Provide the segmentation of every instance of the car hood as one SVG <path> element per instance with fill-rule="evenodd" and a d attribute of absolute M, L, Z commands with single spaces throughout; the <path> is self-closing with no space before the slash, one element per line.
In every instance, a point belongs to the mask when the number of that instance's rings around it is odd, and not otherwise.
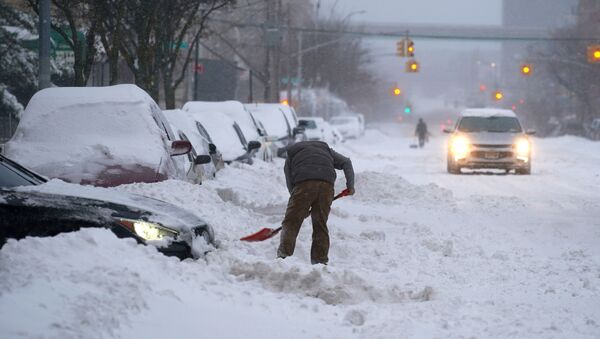
<path fill-rule="evenodd" d="M 486 132 L 484 133 L 463 133 L 469 140 L 471 144 L 490 145 L 511 145 L 515 143 L 516 139 L 523 136 L 521 133 L 494 133 Z"/>
<path fill-rule="evenodd" d="M 115 191 L 111 189 L 65 183 L 57 179 L 53 179 L 41 185 L 16 187 L 11 189 L 17 192 L 28 193 L 25 204 L 33 204 L 37 203 L 50 204 L 54 201 L 62 201 L 79 206 L 83 209 L 96 208 L 103 208 L 112 217 L 139 219 L 159 224 L 183 233 L 189 232 L 194 227 L 207 225 L 205 221 L 192 213 L 167 202 L 135 194 Z"/>

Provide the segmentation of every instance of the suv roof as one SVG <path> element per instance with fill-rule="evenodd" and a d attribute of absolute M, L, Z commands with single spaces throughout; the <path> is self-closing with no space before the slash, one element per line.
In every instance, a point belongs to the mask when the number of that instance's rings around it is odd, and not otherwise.
<path fill-rule="evenodd" d="M 491 108 L 476 108 L 470 109 L 463 110 L 460 114 L 461 117 L 487 117 L 496 116 L 513 117 L 517 117 L 515 113 L 511 110 Z"/>

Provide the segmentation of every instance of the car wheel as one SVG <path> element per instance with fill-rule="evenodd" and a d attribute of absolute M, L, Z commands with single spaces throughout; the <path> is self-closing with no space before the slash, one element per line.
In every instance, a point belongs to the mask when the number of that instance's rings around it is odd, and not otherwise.
<path fill-rule="evenodd" d="M 449 157 L 448 156 L 447 163 L 447 172 L 451 174 L 461 174 L 460 167 L 455 164 L 453 160 Z"/>
<path fill-rule="evenodd" d="M 519 168 L 515 170 L 516 174 L 525 175 L 530 175 L 531 173 L 531 161 L 529 161 L 527 166 L 523 168 Z"/>

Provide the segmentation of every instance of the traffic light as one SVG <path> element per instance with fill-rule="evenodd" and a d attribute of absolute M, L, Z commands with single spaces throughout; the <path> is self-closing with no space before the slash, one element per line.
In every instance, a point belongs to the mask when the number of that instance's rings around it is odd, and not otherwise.
<path fill-rule="evenodd" d="M 589 45 L 587 48 L 587 59 L 588 63 L 600 63 L 600 44 L 592 44 L 594 45 Z"/>
<path fill-rule="evenodd" d="M 533 70 L 533 68 L 531 64 L 523 64 L 521 67 L 521 73 L 526 76 L 528 76 L 532 74 Z"/>
<path fill-rule="evenodd" d="M 502 91 L 498 90 L 494 92 L 493 97 L 494 100 L 499 101 L 503 99 L 504 95 Z"/>
<path fill-rule="evenodd" d="M 401 89 L 397 87 L 396 86 L 393 90 L 394 97 L 395 96 L 399 96 L 401 93 Z"/>
<path fill-rule="evenodd" d="M 414 59 L 406 62 L 406 72 L 411 73 L 415 73 L 419 72 L 420 68 L 420 67 L 419 63 L 415 60 Z"/>
<path fill-rule="evenodd" d="M 406 114 L 410 114 L 412 111 L 412 107 L 410 105 L 406 105 L 404 109 L 404 113 Z"/>
<path fill-rule="evenodd" d="M 405 41 L 406 40 L 402 39 L 398 41 L 397 40 L 396 55 L 402 57 L 406 56 L 405 49 Z"/>
<path fill-rule="evenodd" d="M 408 39 L 406 42 L 406 56 L 409 57 L 414 57 L 415 47 L 414 48 L 414 43 L 412 40 Z"/>

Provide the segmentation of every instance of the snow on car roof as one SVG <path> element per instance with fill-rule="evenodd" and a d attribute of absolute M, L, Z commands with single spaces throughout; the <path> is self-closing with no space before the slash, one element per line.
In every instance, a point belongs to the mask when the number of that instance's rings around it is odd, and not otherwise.
<path fill-rule="evenodd" d="M 258 129 L 250 113 L 245 108 L 241 102 L 231 100 L 229 101 L 212 102 L 204 101 L 192 101 L 185 104 L 182 109 L 185 111 L 195 112 L 206 111 L 221 112 L 227 115 L 238 123 L 247 141 L 259 140 Z"/>
<path fill-rule="evenodd" d="M 142 164 L 157 168 L 163 156 L 169 152 L 165 148 L 166 134 L 159 126 L 153 116 L 152 105 L 157 106 L 149 95 L 134 85 L 119 85 L 107 87 L 50 88 L 39 91 L 33 96 L 23 114 L 13 138 L 6 145 L 5 154 L 27 166 L 45 175 L 52 177 L 59 176 L 55 171 L 61 171 L 62 175 L 68 174 L 94 177 L 101 168 L 95 165 L 100 163 L 104 166 L 134 164 Z"/>
<path fill-rule="evenodd" d="M 467 109 L 461 112 L 461 117 L 488 117 L 497 116 L 512 117 L 516 117 L 516 115 L 513 111 L 504 109 L 488 108 L 477 108 L 473 109 Z"/>
<path fill-rule="evenodd" d="M 269 136 L 273 136 L 278 138 L 287 137 L 289 133 L 288 130 L 288 123 L 291 129 L 293 123 L 286 117 L 284 112 L 280 109 L 279 104 L 246 104 L 245 106 L 253 115 L 257 119 L 261 121 Z"/>

